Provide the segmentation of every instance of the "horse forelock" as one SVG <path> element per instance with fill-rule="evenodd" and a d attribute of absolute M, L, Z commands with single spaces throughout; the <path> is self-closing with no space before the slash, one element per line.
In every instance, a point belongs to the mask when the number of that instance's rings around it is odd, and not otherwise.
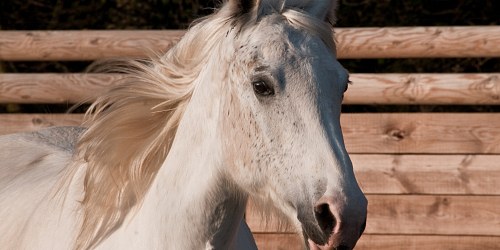
<path fill-rule="evenodd" d="M 244 8 L 238 8 L 238 5 L 231 7 L 227 7 L 231 10 L 228 11 L 233 18 L 231 20 L 234 27 L 240 32 L 248 28 L 255 28 L 261 19 L 271 16 L 278 17 L 283 17 L 295 28 L 303 32 L 307 32 L 320 38 L 334 55 L 336 55 L 336 46 L 334 38 L 334 34 L 332 27 L 336 21 L 335 11 L 337 7 L 337 1 L 313 1 L 291 0 L 259 0 L 257 5 L 253 6 L 253 11 L 245 12 Z M 307 8 L 316 7 L 314 6 L 327 8 L 325 16 L 322 15 L 318 17 L 307 12 Z M 331 2 L 329 5 L 323 2 Z"/>
<path fill-rule="evenodd" d="M 85 196 L 81 203 L 83 212 L 82 226 L 74 249 L 87 249 L 93 247 L 107 237 L 123 223 L 127 214 L 135 207 L 139 207 L 169 152 L 176 134 L 177 128 L 193 94 L 198 79 L 209 57 L 215 54 L 221 54 L 218 44 L 232 32 L 241 32 L 258 24 L 263 15 L 269 15 L 260 8 L 265 4 L 274 4 L 271 8 L 273 13 L 279 14 L 294 27 L 320 37 L 330 50 L 335 54 L 335 46 L 332 31 L 325 21 L 311 16 L 295 5 L 287 6 L 285 1 L 258 1 L 260 5 L 254 8 L 253 14 L 236 15 L 229 1 L 212 15 L 200 19 L 189 30 L 180 42 L 165 55 L 146 60 L 106 60 L 96 64 L 97 71 L 125 73 L 125 76 L 117 86 L 108 89 L 100 95 L 87 112 L 85 125 L 90 128 L 80 137 L 76 150 L 73 170 L 86 166 L 87 170 L 84 181 Z M 271 206 L 263 205 L 271 210 Z"/>

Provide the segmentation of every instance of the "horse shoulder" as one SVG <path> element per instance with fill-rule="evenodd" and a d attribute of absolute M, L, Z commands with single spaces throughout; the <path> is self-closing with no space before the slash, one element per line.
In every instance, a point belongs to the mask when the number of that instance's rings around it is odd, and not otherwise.
<path fill-rule="evenodd" d="M 51 208 L 47 204 L 51 192 L 60 174 L 70 161 L 74 150 L 74 145 L 78 137 L 84 130 L 76 127 L 57 127 L 37 131 L 0 136 L 0 222 L 0 249 L 17 249 L 25 245 L 22 239 L 29 237 L 30 227 L 40 225 L 41 221 L 47 222 L 48 218 L 53 218 Z"/>

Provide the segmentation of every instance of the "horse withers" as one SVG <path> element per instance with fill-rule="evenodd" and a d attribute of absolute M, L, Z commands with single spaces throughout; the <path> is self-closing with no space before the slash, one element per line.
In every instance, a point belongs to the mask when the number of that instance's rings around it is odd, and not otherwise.
<path fill-rule="evenodd" d="M 148 60 L 110 60 L 101 62 L 98 67 L 101 71 L 126 73 L 121 83 L 100 93 L 88 112 L 87 129 L 71 127 L 49 129 L 0 137 L 0 249 L 231 249 L 254 246 L 247 228 L 242 221 L 249 198 L 264 212 L 275 215 L 302 235 L 305 248 L 346 250 L 354 247 L 365 226 L 367 201 L 357 184 L 349 157 L 345 150 L 340 124 L 340 111 L 343 93 L 347 88 L 348 74 L 336 60 L 332 30 L 328 24 L 334 22 L 336 1 L 263 0 L 257 1 L 234 0 L 226 2 L 213 14 L 197 21 L 176 46 L 165 54 Z"/>

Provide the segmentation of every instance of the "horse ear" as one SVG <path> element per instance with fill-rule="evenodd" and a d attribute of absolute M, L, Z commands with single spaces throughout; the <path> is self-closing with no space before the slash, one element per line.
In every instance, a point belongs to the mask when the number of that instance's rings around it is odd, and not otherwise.
<path fill-rule="evenodd" d="M 232 8 L 233 12 L 239 15 L 245 14 L 250 12 L 259 4 L 259 0 L 230 0 L 230 4 Z"/>
<path fill-rule="evenodd" d="M 332 24 L 332 25 L 335 24 L 336 20 L 337 20 L 336 16 L 336 12 L 338 5 L 338 0 L 315 0 L 306 10 L 307 12 L 312 15 L 322 20 L 324 20 Z"/>
<path fill-rule="evenodd" d="M 336 14 L 338 7 L 338 0 L 334 0 L 331 5 L 329 10 L 326 15 L 325 20 L 326 21 L 333 25 L 336 23 L 337 19 L 337 14 Z"/>

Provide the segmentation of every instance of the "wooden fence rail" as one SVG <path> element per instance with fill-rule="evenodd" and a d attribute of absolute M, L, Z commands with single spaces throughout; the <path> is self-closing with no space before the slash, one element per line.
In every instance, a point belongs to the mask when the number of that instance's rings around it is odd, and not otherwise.
<path fill-rule="evenodd" d="M 359 113 L 357 114 L 345 114 L 341 116 L 342 128 L 347 151 L 352 154 L 471 154 L 500 154 L 500 113 L 374 113 L 370 114 Z M 5 134 L 38 129 L 49 126 L 74 125 L 80 125 L 83 119 L 83 115 L 77 114 L 5 114 L 0 116 L 0 134 Z"/>
<path fill-rule="evenodd" d="M 500 57 L 500 26 L 480 26 L 466 27 L 410 27 L 388 28 L 335 28 L 336 36 L 338 43 L 338 59 L 344 59 L 353 58 L 357 59 L 366 58 L 422 58 L 445 57 Z M 52 60 L 69 61 L 95 60 L 106 57 L 142 57 L 154 51 L 166 51 L 178 42 L 185 32 L 181 30 L 161 30 L 155 31 L 133 30 L 110 30 L 102 31 L 89 30 L 85 31 L 0 31 L 0 60 L 23 61 L 48 61 Z"/>
<path fill-rule="evenodd" d="M 410 104 L 457 105 L 500 105 L 500 73 L 477 73 L 475 74 L 351 74 L 350 79 L 353 83 L 345 95 L 344 104 L 389 104 L 393 105 Z M 113 84 L 116 80 L 120 79 L 120 75 L 114 74 L 86 74 L 80 73 L 60 74 L 50 73 L 36 74 L 0 74 L 0 103 L 76 103 L 91 97 L 98 91 Z"/>
<path fill-rule="evenodd" d="M 366 232 L 357 245 L 356 250 L 413 250 L 422 249 L 487 250 L 500 249 L 500 137 L 500 113 L 345 113 L 340 118 L 347 151 L 350 155 L 359 184 L 369 200 L 369 211 Z M 476 26 L 472 27 L 336 28 L 339 58 L 472 57 L 500 57 L 500 26 Z M 142 57 L 154 51 L 166 51 L 177 43 L 185 31 L 0 31 L 0 60 L 65 60 L 90 60 L 116 56 Z M 351 74 L 352 84 L 345 95 L 344 104 L 381 104 L 385 105 L 416 104 L 449 105 L 500 105 L 500 72 L 467 74 Z M 0 74 L 0 103 L 75 103 L 90 97 L 123 76 L 114 74 L 90 74 L 74 73 L 64 74 L 47 73 L 43 74 Z M 0 114 L 0 135 L 38 129 L 50 126 L 80 126 L 83 120 L 83 114 Z M 302 244 L 291 230 L 278 231 L 272 219 L 266 227 L 253 206 L 248 207 L 246 218 L 260 249 L 269 250 L 279 249 L 298 250 Z"/>

